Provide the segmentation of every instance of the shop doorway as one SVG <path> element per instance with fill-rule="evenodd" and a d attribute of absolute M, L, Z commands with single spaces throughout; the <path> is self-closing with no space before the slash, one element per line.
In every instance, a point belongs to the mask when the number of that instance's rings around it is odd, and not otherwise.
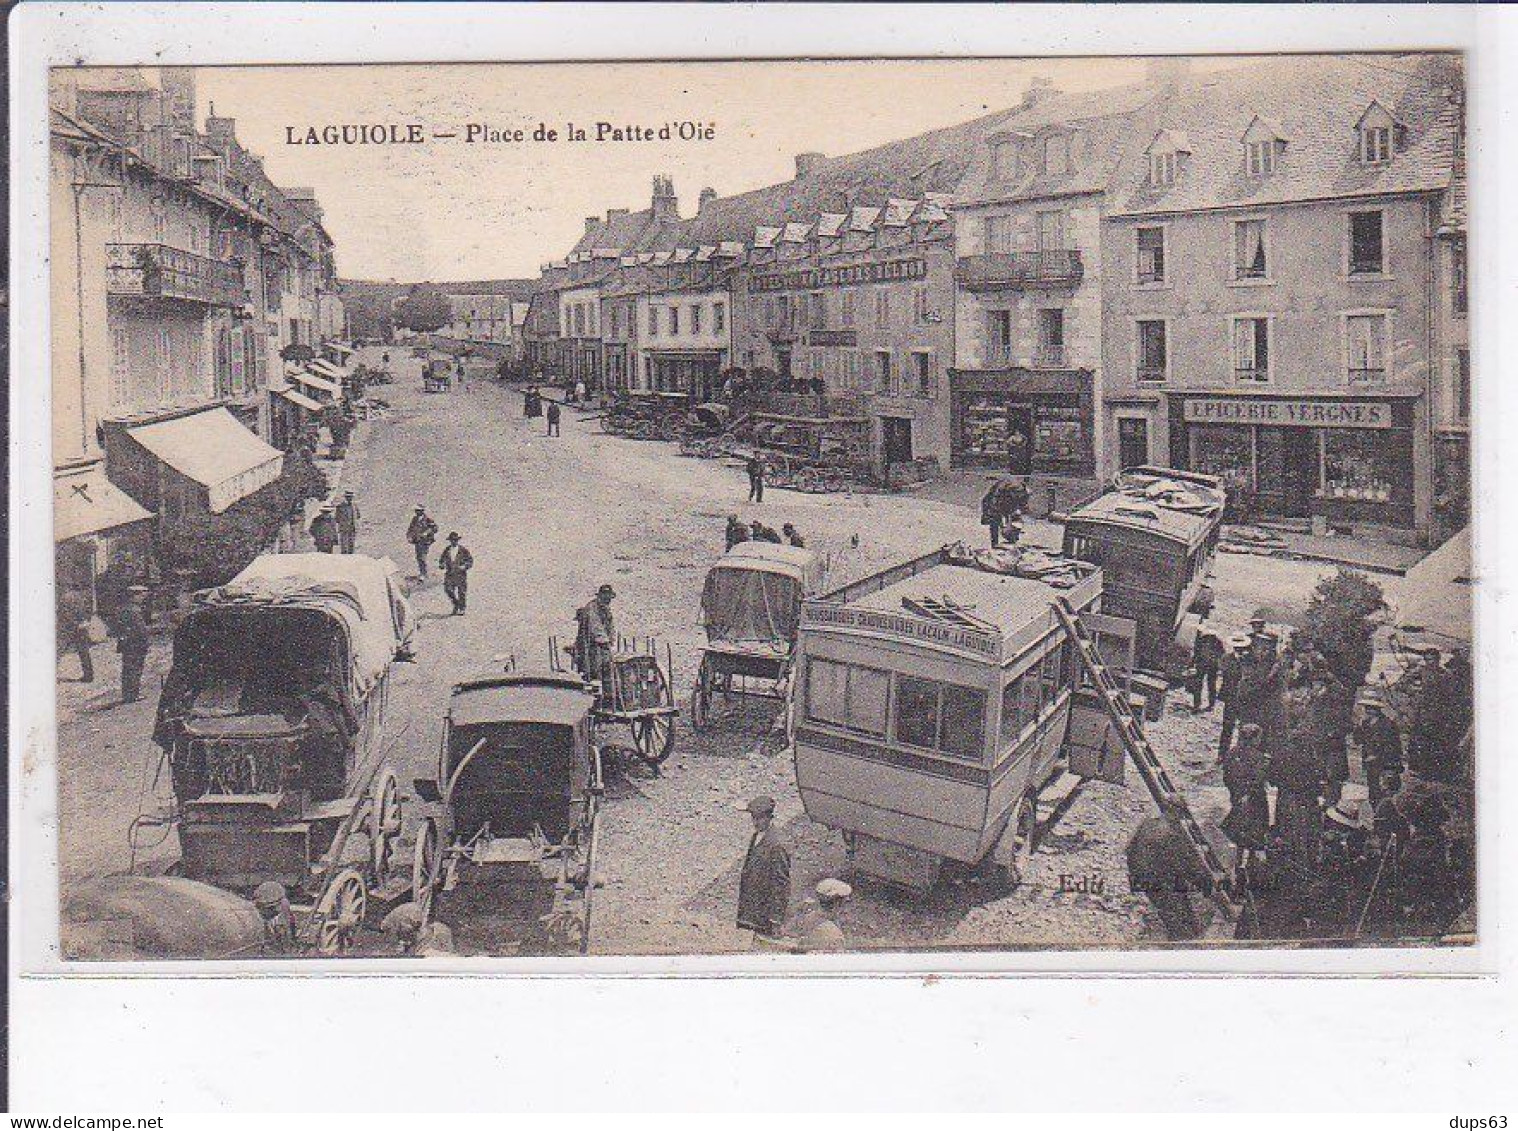
<path fill-rule="evenodd" d="M 1268 512 L 1291 518 L 1307 517 L 1310 513 L 1312 496 L 1317 483 L 1317 436 L 1313 429 L 1260 427 L 1255 430 L 1255 475 L 1260 504 Z"/>
<path fill-rule="evenodd" d="M 884 460 L 887 465 L 911 462 L 913 458 L 912 425 L 910 418 L 882 417 L 882 445 Z"/>
<path fill-rule="evenodd" d="M 1032 433 L 1033 423 L 1031 406 L 1008 406 L 1006 411 L 1007 427 L 1006 449 L 1007 453 L 1007 471 L 1015 475 L 1030 475 L 1032 471 Z"/>
<path fill-rule="evenodd" d="M 1118 419 L 1119 443 L 1119 470 L 1150 464 L 1148 424 L 1147 419 L 1123 417 Z"/>

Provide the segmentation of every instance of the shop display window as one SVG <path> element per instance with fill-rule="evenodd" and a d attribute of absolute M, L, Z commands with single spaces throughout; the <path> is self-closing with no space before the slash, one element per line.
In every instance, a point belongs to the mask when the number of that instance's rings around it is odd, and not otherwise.
<path fill-rule="evenodd" d="M 1034 454 L 1037 459 L 1064 462 L 1079 461 L 1083 454 L 1083 430 L 1079 420 L 1068 420 L 1050 419 L 1040 416 L 1035 426 L 1034 437 Z"/>
<path fill-rule="evenodd" d="M 1319 498 L 1380 503 L 1393 502 L 1394 484 L 1404 471 L 1386 437 L 1376 431 L 1326 430 L 1320 433 L 1321 453 L 1321 479 L 1318 494 Z"/>

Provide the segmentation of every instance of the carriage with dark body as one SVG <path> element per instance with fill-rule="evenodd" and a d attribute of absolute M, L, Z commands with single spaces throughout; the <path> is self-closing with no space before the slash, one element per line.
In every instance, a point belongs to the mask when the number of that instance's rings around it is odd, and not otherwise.
<path fill-rule="evenodd" d="M 701 622 L 708 639 L 698 670 L 692 697 L 692 725 L 699 729 L 711 722 L 715 696 L 721 695 L 725 703 L 744 698 L 788 702 L 794 651 L 803 600 L 820 590 L 826 573 L 824 560 L 806 548 L 749 540 L 733 547 L 709 570 L 702 593 Z"/>
<path fill-rule="evenodd" d="M 1175 637 L 1187 612 L 1210 610 L 1212 593 L 1205 585 L 1216 553 L 1227 496 L 1217 476 L 1140 465 L 1121 472 L 1110 490 L 1071 512 L 1066 519 L 1063 548 L 1066 555 L 1101 566 L 1104 576 L 1103 611 L 1110 615 L 1136 621 L 1136 665 L 1165 674 L 1174 674 L 1186 665 Z"/>
<path fill-rule="evenodd" d="M 403 819 L 395 775 L 384 763 L 389 672 L 393 660 L 409 657 L 412 617 L 393 562 L 358 555 L 290 554 L 262 556 L 225 586 L 201 592 L 175 633 L 172 666 L 162 690 L 154 735 L 170 763 L 183 876 L 243 894 L 271 880 L 284 886 L 308 936 L 301 941 L 324 953 L 346 951 L 370 907 L 404 891 L 404 870 L 391 867 Z"/>
<path fill-rule="evenodd" d="M 595 689 L 573 673 L 519 673 L 514 670 L 469 680 L 454 686 L 441 738 L 437 777 L 414 782 L 424 818 L 416 834 L 412 878 L 414 898 L 426 918 L 447 924 L 459 954 L 563 953 L 588 950 L 598 823 L 603 784 L 600 751 L 594 740 Z"/>

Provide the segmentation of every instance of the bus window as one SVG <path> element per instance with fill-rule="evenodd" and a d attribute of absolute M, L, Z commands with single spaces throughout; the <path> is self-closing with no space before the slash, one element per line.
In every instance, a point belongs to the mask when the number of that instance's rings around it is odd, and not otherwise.
<path fill-rule="evenodd" d="M 1053 704 L 1062 690 L 1061 673 L 1064 642 L 1044 655 L 1040 664 L 1042 701 L 1045 709 Z"/>
<path fill-rule="evenodd" d="M 1023 721 L 1021 714 L 1021 676 L 1005 684 L 1002 695 L 1000 729 L 1000 747 L 1004 749 L 1014 743 L 1021 733 Z"/>
<path fill-rule="evenodd" d="M 912 745 L 931 749 L 937 746 L 939 718 L 939 699 L 940 685 L 934 681 L 898 675 L 895 720 L 895 736 L 898 741 Z"/>
<path fill-rule="evenodd" d="M 1022 717 L 1021 722 L 1022 727 L 1027 728 L 1039 719 L 1041 707 L 1040 665 L 1036 662 L 1026 670 L 1020 679 L 1022 690 L 1020 713 Z"/>
<path fill-rule="evenodd" d="M 943 687 L 941 749 L 948 753 L 967 758 L 980 759 L 984 753 L 986 693 L 978 689 L 949 684 Z"/>
<path fill-rule="evenodd" d="M 808 664 L 807 687 L 807 717 L 811 720 L 883 737 L 886 732 L 886 711 L 889 693 L 889 675 L 885 672 L 813 658 Z"/>

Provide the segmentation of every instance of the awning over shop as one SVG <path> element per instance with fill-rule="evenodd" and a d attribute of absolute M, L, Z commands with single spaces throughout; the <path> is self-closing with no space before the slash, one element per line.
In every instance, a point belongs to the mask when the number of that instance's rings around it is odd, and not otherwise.
<path fill-rule="evenodd" d="M 296 381 L 305 386 L 322 392 L 335 399 L 340 396 L 340 387 L 332 382 L 307 369 L 293 372 L 288 375 L 290 379 Z"/>
<path fill-rule="evenodd" d="M 219 513 L 277 479 L 281 473 L 283 454 L 243 426 L 223 407 L 132 428 L 127 433 L 168 467 L 207 488 L 211 513 Z"/>
<path fill-rule="evenodd" d="M 323 407 L 320 403 L 301 392 L 295 389 L 288 388 L 275 391 L 275 395 L 310 412 L 317 413 L 321 412 Z"/>
<path fill-rule="evenodd" d="M 307 368 L 325 377 L 340 381 L 344 375 L 343 369 L 321 358 L 315 358 L 307 363 Z"/>
<path fill-rule="evenodd" d="M 102 466 L 97 465 L 55 473 L 54 486 L 55 493 L 54 522 L 55 544 L 153 518 L 153 513 L 144 508 L 108 480 Z"/>
<path fill-rule="evenodd" d="M 1403 633 L 1432 636 L 1447 647 L 1471 645 L 1473 625 L 1472 594 L 1473 568 L 1471 534 L 1467 526 L 1411 568 L 1390 586 L 1398 627 Z"/>
<path fill-rule="evenodd" d="M 329 349 L 343 354 L 347 354 L 351 355 L 355 352 L 354 348 L 343 342 L 332 341 L 325 343 L 324 348 Z"/>

